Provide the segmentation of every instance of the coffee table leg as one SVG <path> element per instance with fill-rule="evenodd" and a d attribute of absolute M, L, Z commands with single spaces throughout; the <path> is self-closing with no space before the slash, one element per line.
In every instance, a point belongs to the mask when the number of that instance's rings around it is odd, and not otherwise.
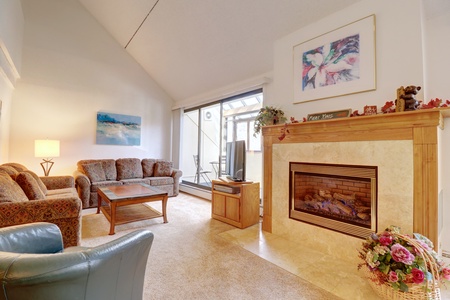
<path fill-rule="evenodd" d="M 165 196 L 162 201 L 162 210 L 164 224 L 165 223 L 169 222 L 167 220 L 167 211 L 166 207 L 167 209 L 168 196 Z"/>
<path fill-rule="evenodd" d="M 109 235 L 114 235 L 115 233 L 115 228 L 116 210 L 116 203 L 112 202 L 110 204 L 111 213 L 110 220 L 110 230 Z"/>
<path fill-rule="evenodd" d="M 98 215 L 100 212 L 100 211 L 102 200 L 102 198 L 99 193 L 97 197 L 98 198 L 97 213 Z"/>

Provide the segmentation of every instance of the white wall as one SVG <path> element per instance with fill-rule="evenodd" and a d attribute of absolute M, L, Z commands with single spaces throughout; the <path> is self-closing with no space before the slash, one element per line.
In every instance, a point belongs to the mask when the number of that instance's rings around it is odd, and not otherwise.
<path fill-rule="evenodd" d="M 426 87 L 427 87 L 424 99 L 428 100 L 438 98 L 445 100 L 450 100 L 449 78 L 447 72 L 450 65 L 450 58 L 446 53 L 446 49 L 450 49 L 450 40 L 447 38 L 450 34 L 450 11 L 440 11 L 442 13 L 425 22 L 425 40 L 424 44 L 426 56 Z M 444 130 L 441 136 L 442 147 L 439 152 L 441 181 L 440 184 L 443 194 L 443 201 L 442 205 L 443 211 L 442 230 L 440 239 L 442 242 L 442 248 L 450 255 L 450 159 L 448 155 L 450 152 L 450 119 L 444 119 Z"/>
<path fill-rule="evenodd" d="M 93 18 L 77 0 L 23 0 L 22 5 L 25 18 L 22 77 L 18 83 L 13 98 L 9 161 L 19 162 L 42 175 L 39 158 L 34 158 L 34 140 L 47 138 L 61 140 L 61 156 L 54 159 L 55 164 L 50 175 L 71 174 L 75 170 L 77 161 L 81 159 L 132 157 L 171 158 L 171 108 L 174 102 L 169 97 L 106 31 Z M 96 129 L 96 114 L 99 111 L 142 116 L 141 146 L 95 145 Z"/>
<path fill-rule="evenodd" d="M 1 103 L 0 112 L 0 161 L 7 161 L 9 153 L 9 143 L 10 121 L 11 102 L 15 81 L 19 74 L 21 63 L 23 24 L 24 23 L 21 5 L 20 1 L 16 0 L 2 1 L 0 3 L 0 99 Z"/>

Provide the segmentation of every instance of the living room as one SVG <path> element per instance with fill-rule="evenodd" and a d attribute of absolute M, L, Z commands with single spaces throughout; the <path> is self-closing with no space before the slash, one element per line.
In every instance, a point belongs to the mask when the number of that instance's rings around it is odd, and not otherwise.
<path fill-rule="evenodd" d="M 0 125 L 0 162 L 20 162 L 41 175 L 40 159 L 34 157 L 34 139 L 60 139 L 61 153 L 52 170 L 52 175 L 72 175 L 78 160 L 92 158 L 146 157 L 170 159 L 179 166 L 180 109 L 203 104 L 220 96 L 262 87 L 264 91 L 264 105 L 272 105 L 283 108 L 287 115 L 300 120 L 309 114 L 350 108 L 361 112 L 366 105 L 377 105 L 379 109 L 388 101 L 395 100 L 397 87 L 411 85 L 423 86 L 417 98 L 427 102 L 435 98 L 450 99 L 445 68 L 450 62 L 444 51 L 449 46 L 447 37 L 450 32 L 449 9 L 443 1 L 441 10 L 425 17 L 424 8 L 428 1 L 378 1 L 362 0 L 281 38 L 274 43 L 273 69 L 210 91 L 184 99 L 174 100 L 107 32 L 77 0 L 60 1 L 54 0 L 26 1 L 8 1 L 0 3 L 0 47 L 4 52 L 1 63 L 3 75 L 0 85 L 1 114 Z M 294 104 L 293 94 L 294 86 L 292 75 L 292 51 L 294 46 L 369 15 L 376 15 L 376 90 L 316 101 Z M 141 116 L 143 121 L 141 145 L 132 147 L 96 145 L 95 140 L 96 114 L 99 110 Z M 450 254 L 450 221 L 448 203 L 450 192 L 442 187 L 440 202 L 439 220 L 441 250 Z M 442 130 L 442 150 L 439 157 L 440 187 L 448 186 L 450 159 L 445 154 L 450 148 L 450 130 Z M 450 124 L 446 117 L 444 127 Z"/>

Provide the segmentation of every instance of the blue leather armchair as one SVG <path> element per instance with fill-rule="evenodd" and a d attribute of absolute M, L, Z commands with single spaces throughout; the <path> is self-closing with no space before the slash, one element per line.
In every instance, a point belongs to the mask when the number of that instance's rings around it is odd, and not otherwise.
<path fill-rule="evenodd" d="M 105 244 L 95 247 L 71 247 L 64 249 L 60 230 L 56 225 L 48 223 L 33 223 L 10 227 L 0 228 L 0 273 L 2 289 L 0 293 L 0 299 L 17 300 L 58 300 L 84 299 L 97 300 L 133 300 L 142 299 L 145 270 L 148 256 L 153 240 L 153 233 L 147 230 L 138 230 Z"/>

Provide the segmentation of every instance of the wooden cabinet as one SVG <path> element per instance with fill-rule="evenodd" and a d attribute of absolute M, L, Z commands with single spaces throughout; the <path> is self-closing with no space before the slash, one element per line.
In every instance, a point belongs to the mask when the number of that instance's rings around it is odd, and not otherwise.
<path fill-rule="evenodd" d="M 259 222 L 260 200 L 260 185 L 258 182 L 254 183 L 245 183 L 229 182 L 218 180 L 212 180 L 212 218 L 216 219 L 240 228 L 246 228 Z M 223 187 L 240 190 L 238 193 L 229 193 L 224 191 Z M 217 191 L 216 187 L 218 186 L 222 189 Z"/>

